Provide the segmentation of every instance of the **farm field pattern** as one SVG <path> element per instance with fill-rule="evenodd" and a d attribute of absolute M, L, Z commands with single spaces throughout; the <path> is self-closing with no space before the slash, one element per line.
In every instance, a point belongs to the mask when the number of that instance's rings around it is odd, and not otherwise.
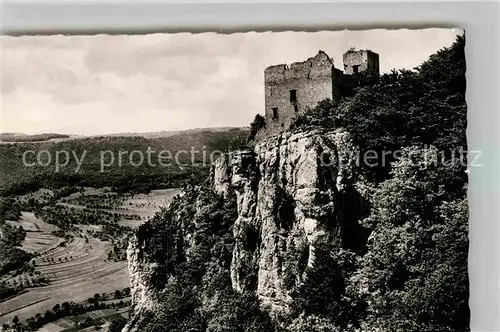
<path fill-rule="evenodd" d="M 32 212 L 22 212 L 22 218 L 19 222 L 8 221 L 11 225 L 23 227 L 26 231 L 26 237 L 23 243 L 23 249 L 28 252 L 39 253 L 35 259 L 35 270 L 50 280 L 49 284 L 41 286 L 27 288 L 25 292 L 0 303 L 0 325 L 11 321 L 16 316 L 22 321 L 51 309 L 57 304 L 65 302 L 82 302 L 97 293 L 110 293 L 130 286 L 127 262 L 109 260 L 107 256 L 112 244 L 92 236 L 92 230 L 99 229 L 100 225 L 79 225 L 72 238 L 63 245 L 64 239 L 51 234 L 59 228 L 38 219 Z M 148 195 L 143 194 L 126 199 L 122 204 L 120 212 L 140 215 L 140 220 L 124 220 L 119 222 L 120 225 L 134 228 L 145 221 L 163 206 L 167 204 L 180 190 L 174 189 L 154 191 Z M 64 330 L 55 322 L 45 326 L 39 331 L 59 331 Z M 3 279 L 13 283 L 17 277 L 17 283 L 28 278 L 24 275 Z"/>

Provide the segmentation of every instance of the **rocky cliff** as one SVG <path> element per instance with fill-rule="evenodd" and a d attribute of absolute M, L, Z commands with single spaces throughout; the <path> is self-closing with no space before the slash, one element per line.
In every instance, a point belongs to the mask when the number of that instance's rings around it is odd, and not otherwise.
<path fill-rule="evenodd" d="M 294 299 L 294 289 L 306 280 L 308 270 L 314 267 L 317 251 L 336 251 L 344 245 L 350 246 L 347 236 L 361 216 L 362 196 L 358 193 L 361 183 L 356 173 L 356 151 L 347 133 L 341 131 L 311 130 L 294 133 L 286 132 L 258 143 L 253 150 L 239 151 L 221 156 L 212 167 L 210 189 L 226 204 L 231 201 L 235 210 L 235 217 L 230 228 L 233 236 L 232 253 L 229 266 L 231 286 L 238 293 L 255 293 L 262 309 L 276 319 L 287 314 Z M 154 311 L 162 304 L 157 295 L 162 291 L 154 286 L 162 262 L 148 259 L 148 251 L 152 246 L 138 234 L 129 242 L 128 255 L 135 317 L 123 332 L 135 331 L 134 325 L 141 313 Z M 213 202 L 198 198 L 194 208 L 193 220 L 182 220 L 184 234 L 182 247 L 189 261 L 189 248 L 196 245 L 192 240 L 197 236 L 188 230 L 199 223 L 204 210 L 217 210 Z M 179 219 L 180 212 L 173 211 L 171 215 Z"/>

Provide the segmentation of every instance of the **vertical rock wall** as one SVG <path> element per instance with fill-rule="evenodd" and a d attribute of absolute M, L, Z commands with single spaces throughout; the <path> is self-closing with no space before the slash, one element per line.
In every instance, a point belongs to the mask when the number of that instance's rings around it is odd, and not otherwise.
<path fill-rule="evenodd" d="M 269 138 L 258 143 L 253 151 L 239 151 L 223 156 L 214 163 L 211 172 L 212 190 L 225 200 L 236 200 L 237 215 L 233 225 L 234 246 L 230 268 L 231 284 L 236 292 L 255 292 L 262 306 L 274 319 L 287 314 L 293 301 L 292 291 L 306 279 L 308 268 L 314 267 L 317 250 L 335 250 L 342 245 L 342 235 L 344 227 L 345 201 L 339 198 L 348 190 L 353 190 L 356 181 L 355 164 L 356 152 L 346 132 L 334 131 L 311 130 L 298 133 L 286 132 Z M 134 315 L 124 331 L 134 331 L 134 320 L 141 319 L 142 311 L 154 311 L 157 305 L 157 291 L 152 287 L 155 265 L 143 257 L 148 248 L 142 248 L 136 236 L 130 242 L 128 252 L 129 268 L 131 276 Z M 197 214 L 194 219 L 182 221 L 187 225 L 198 222 Z M 203 211 L 205 207 L 196 205 L 196 211 Z M 189 253 L 190 247 L 184 250 Z"/>
<path fill-rule="evenodd" d="M 346 134 L 341 132 L 310 132 L 294 134 L 285 133 L 259 143 L 253 152 L 237 152 L 230 157 L 230 161 L 223 158 L 214 165 L 215 175 L 213 179 L 216 190 L 222 193 L 232 189 L 236 194 L 238 206 L 238 218 L 235 222 L 234 235 L 236 242 L 231 270 L 233 288 L 238 291 L 256 291 L 262 305 L 276 315 L 280 315 L 286 312 L 292 300 L 291 289 L 305 278 L 305 267 L 314 265 L 315 251 L 319 248 L 335 248 L 341 245 L 342 222 L 338 218 L 336 196 L 353 182 L 353 166 L 354 149 Z M 307 260 L 299 265 L 301 259 Z"/>

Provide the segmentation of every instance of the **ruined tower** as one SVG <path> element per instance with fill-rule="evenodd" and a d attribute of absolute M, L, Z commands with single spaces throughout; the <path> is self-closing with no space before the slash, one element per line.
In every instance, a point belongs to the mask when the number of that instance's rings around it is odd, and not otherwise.
<path fill-rule="evenodd" d="M 355 74 L 359 72 L 368 71 L 379 73 L 379 55 L 376 53 L 369 50 L 350 50 L 343 54 L 344 72 L 345 75 L 351 75 Z"/>
<path fill-rule="evenodd" d="M 302 62 L 296 62 L 289 65 L 285 64 L 275 65 L 266 68 L 264 72 L 265 90 L 265 128 L 257 134 L 260 138 L 279 133 L 289 128 L 294 119 L 309 108 L 314 108 L 321 101 L 327 99 L 335 100 L 341 98 L 343 75 L 352 75 L 358 72 L 369 71 L 379 74 L 379 58 L 378 54 L 369 50 L 350 50 L 343 55 L 344 67 L 345 72 L 335 68 L 333 61 L 326 53 L 320 50 L 315 56 Z"/>
<path fill-rule="evenodd" d="M 271 66 L 265 69 L 264 75 L 265 79 L 265 108 L 266 130 L 269 133 L 276 133 L 288 128 L 293 119 L 297 115 L 309 108 L 315 107 L 318 102 L 328 98 L 330 99 L 337 98 L 339 94 L 339 82 L 341 78 L 342 71 L 335 68 L 332 60 L 324 51 L 319 51 L 317 55 L 303 62 L 296 62 L 289 65 L 283 64 Z"/>

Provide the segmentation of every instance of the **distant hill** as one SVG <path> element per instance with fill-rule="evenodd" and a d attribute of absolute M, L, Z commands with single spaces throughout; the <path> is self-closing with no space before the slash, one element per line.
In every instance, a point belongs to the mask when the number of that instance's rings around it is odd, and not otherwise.
<path fill-rule="evenodd" d="M 181 130 L 167 131 L 148 132 L 142 133 L 121 133 L 101 135 L 95 135 L 98 136 L 111 137 L 115 136 L 126 137 L 135 136 L 139 136 L 147 138 L 155 138 L 168 137 L 180 134 L 207 132 L 216 132 L 218 133 L 234 131 L 244 130 L 248 129 L 245 127 L 218 127 L 214 128 L 197 128 Z"/>
<path fill-rule="evenodd" d="M 64 140 L 100 137 L 133 137 L 138 136 L 148 138 L 157 138 L 174 136 L 179 134 L 188 133 L 213 132 L 221 133 L 226 132 L 244 130 L 249 129 L 245 127 L 216 127 L 214 128 L 197 128 L 180 130 L 149 132 L 133 133 L 117 133 L 97 135 L 88 135 L 90 136 L 81 135 L 50 133 L 29 134 L 21 133 L 0 133 L 0 144 L 5 143 L 43 142 L 48 141 L 56 142 Z"/>
<path fill-rule="evenodd" d="M 19 133 L 0 133 L 0 142 L 8 142 L 6 143 L 15 142 L 36 142 L 54 140 L 71 138 L 71 135 L 51 133 L 35 134 L 31 135 Z"/>
<path fill-rule="evenodd" d="M 59 141 L 15 142 L 0 145 L 0 189 L 3 195 L 16 194 L 44 187 L 56 187 L 65 185 L 106 186 L 114 186 L 124 190 L 142 188 L 140 190 L 182 185 L 186 181 L 196 181 L 195 177 L 205 178 L 208 165 L 192 165 L 193 161 L 199 164 L 204 157 L 203 150 L 207 159 L 213 150 L 225 151 L 237 148 L 246 142 L 248 128 L 210 128 L 189 130 L 173 133 L 166 132 L 142 134 L 107 135 L 103 136 L 63 139 Z M 159 165 L 158 154 L 163 151 L 163 156 L 171 155 L 171 159 L 162 163 L 171 165 Z M 58 150 L 61 167 L 56 168 L 55 161 Z M 62 165 L 67 161 L 63 151 L 67 151 L 70 157 L 67 165 Z M 180 168 L 174 161 L 176 154 L 182 164 Z M 148 148 L 151 153 L 152 163 L 147 162 Z M 25 155 L 27 164 L 32 166 L 23 165 L 23 155 Z M 109 166 L 101 167 L 101 159 Z M 191 158 L 190 151 L 194 151 L 195 158 Z M 42 165 L 37 161 L 37 155 L 42 163 Z M 77 160 L 83 160 L 80 166 Z M 48 164 L 48 154 L 51 160 Z M 110 163 L 113 157 L 114 163 Z"/>

